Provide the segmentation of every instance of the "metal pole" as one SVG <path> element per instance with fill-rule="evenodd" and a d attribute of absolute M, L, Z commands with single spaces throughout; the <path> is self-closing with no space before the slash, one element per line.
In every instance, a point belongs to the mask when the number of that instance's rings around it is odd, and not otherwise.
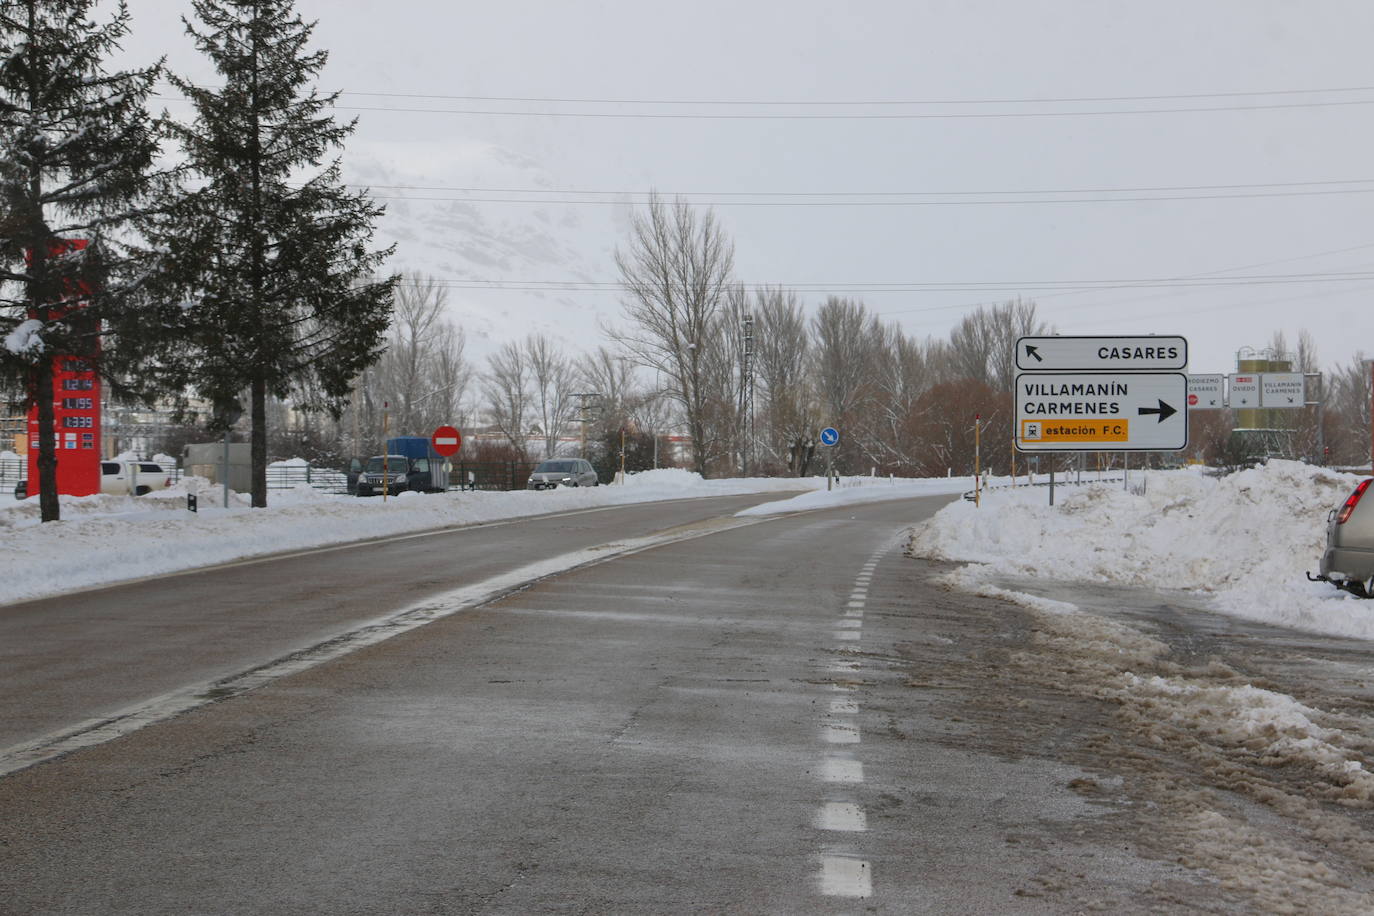
<path fill-rule="evenodd" d="M 1123 490 L 1128 490 L 1129 470 L 1129 452 L 1123 452 Z"/>
<path fill-rule="evenodd" d="M 981 478 L 980 457 L 980 414 L 975 414 L 975 506 L 980 507 L 980 482 Z"/>
<path fill-rule="evenodd" d="M 383 463 L 382 486 L 383 503 L 387 502 L 389 477 L 389 446 L 388 442 L 389 434 L 389 402 L 384 402 L 383 421 Z"/>
<path fill-rule="evenodd" d="M 1371 375 L 1371 474 L 1374 474 L 1374 359 L 1370 361 Z"/>
<path fill-rule="evenodd" d="M 1055 466 L 1052 459 L 1049 475 L 1049 505 L 1054 506 L 1055 472 Z"/>
<path fill-rule="evenodd" d="M 222 477 L 223 485 L 223 504 L 226 509 L 229 507 L 229 483 L 230 439 L 230 431 L 226 428 L 224 435 L 223 464 L 223 473 Z"/>

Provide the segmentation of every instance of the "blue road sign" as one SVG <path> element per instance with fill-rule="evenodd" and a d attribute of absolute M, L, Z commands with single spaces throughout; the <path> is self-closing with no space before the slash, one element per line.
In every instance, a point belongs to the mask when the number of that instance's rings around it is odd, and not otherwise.
<path fill-rule="evenodd" d="M 820 436 L 821 444 L 827 446 L 834 446 L 838 444 L 839 438 L 839 433 L 834 427 L 826 427 L 821 431 Z"/>

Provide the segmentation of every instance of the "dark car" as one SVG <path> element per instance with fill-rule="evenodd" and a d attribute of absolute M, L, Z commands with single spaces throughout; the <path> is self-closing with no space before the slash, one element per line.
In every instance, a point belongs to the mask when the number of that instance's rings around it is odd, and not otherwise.
<path fill-rule="evenodd" d="M 533 469 L 527 482 L 527 489 L 534 490 L 552 489 L 561 486 L 565 487 L 598 486 L 599 482 L 597 473 L 588 461 L 581 459 L 550 459 L 540 463 Z"/>
<path fill-rule="evenodd" d="M 1343 504 L 1329 512 L 1327 530 L 1327 547 L 1321 559 L 1319 575 L 1311 578 L 1328 582 L 1361 598 L 1374 598 L 1374 497 L 1364 499 L 1374 477 L 1361 481 Z"/>
<path fill-rule="evenodd" d="M 381 495 L 385 492 L 393 495 L 405 491 L 425 493 L 441 492 L 446 488 L 448 473 L 446 466 L 434 462 L 428 457 L 413 458 L 403 455 L 392 454 L 387 456 L 375 456 L 369 459 L 356 481 L 354 489 L 355 495 L 362 497 Z"/>

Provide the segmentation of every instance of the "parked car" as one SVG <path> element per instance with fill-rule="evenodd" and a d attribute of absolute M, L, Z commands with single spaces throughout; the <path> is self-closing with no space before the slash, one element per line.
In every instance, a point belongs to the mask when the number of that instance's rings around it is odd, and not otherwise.
<path fill-rule="evenodd" d="M 1360 482 L 1344 503 L 1339 507 L 1332 509 L 1328 516 L 1326 549 L 1321 559 L 1319 574 L 1311 579 L 1328 582 L 1361 598 L 1374 598 L 1374 497 L 1364 498 L 1369 490 L 1374 478 L 1368 478 Z"/>
<path fill-rule="evenodd" d="M 111 495 L 128 495 L 141 496 L 150 492 L 169 488 L 175 481 L 161 466 L 153 462 L 133 461 L 101 461 L 101 493 Z M 25 499 L 29 494 L 26 480 L 20 480 L 16 485 L 14 493 L 16 499 Z"/>
<path fill-rule="evenodd" d="M 599 486 L 599 479 L 597 473 L 588 461 L 580 459 L 551 459 L 539 463 L 530 474 L 526 489 L 535 490 L 551 489 L 560 486 L 568 487 L 591 486 Z"/>
<path fill-rule="evenodd" d="M 348 467 L 345 473 L 347 494 L 356 495 L 358 482 L 365 471 L 365 463 L 363 459 L 358 457 L 354 457 L 350 459 Z"/>
<path fill-rule="evenodd" d="M 174 480 L 161 466 L 153 462 L 131 461 L 101 461 L 101 492 L 107 494 L 140 496 L 156 490 L 163 490 L 172 486 Z"/>
<path fill-rule="evenodd" d="M 397 454 L 369 457 L 364 470 L 359 476 L 355 485 L 355 495 L 362 497 L 381 495 L 385 486 L 386 492 L 393 495 L 405 491 L 428 493 L 443 492 L 446 487 L 447 471 L 442 463 L 442 458 L 414 457 Z"/>

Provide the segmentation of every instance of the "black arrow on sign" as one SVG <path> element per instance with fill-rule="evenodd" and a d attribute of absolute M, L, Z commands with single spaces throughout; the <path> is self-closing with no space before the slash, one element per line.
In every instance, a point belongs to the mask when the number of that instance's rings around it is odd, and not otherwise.
<path fill-rule="evenodd" d="M 1038 362 L 1043 362 L 1043 358 L 1038 353 L 1038 347 L 1031 345 L 1025 345 L 1026 355 L 1029 357 L 1033 356 Z"/>
<path fill-rule="evenodd" d="M 1167 404 L 1160 398 L 1158 408 L 1142 407 L 1138 408 L 1138 415 L 1147 415 L 1158 414 L 1158 422 L 1162 422 L 1177 412 L 1176 409 Z"/>

